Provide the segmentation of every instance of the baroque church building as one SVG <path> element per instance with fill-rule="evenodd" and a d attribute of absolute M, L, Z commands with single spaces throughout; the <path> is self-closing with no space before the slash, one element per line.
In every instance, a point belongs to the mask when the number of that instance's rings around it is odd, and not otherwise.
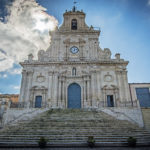
<path fill-rule="evenodd" d="M 63 24 L 54 31 L 50 31 L 51 40 L 50 47 L 45 51 L 41 49 L 38 53 L 38 60 L 32 60 L 33 56 L 31 53 L 28 57 L 28 59 L 20 63 L 23 68 L 22 75 L 22 80 L 19 101 L 23 103 L 25 107 L 32 108 L 34 107 L 39 108 L 41 107 L 46 108 L 88 108 L 111 107 L 135 107 L 139 104 L 135 101 L 131 100 L 127 76 L 127 70 L 126 68 L 129 62 L 124 60 L 120 58 L 120 54 L 118 52 L 115 56 L 115 58 L 111 58 L 111 52 L 109 48 L 100 49 L 99 42 L 100 30 L 88 26 L 85 22 L 85 13 L 82 11 L 77 11 L 75 7 L 70 11 L 66 11 L 63 15 L 64 19 Z"/>

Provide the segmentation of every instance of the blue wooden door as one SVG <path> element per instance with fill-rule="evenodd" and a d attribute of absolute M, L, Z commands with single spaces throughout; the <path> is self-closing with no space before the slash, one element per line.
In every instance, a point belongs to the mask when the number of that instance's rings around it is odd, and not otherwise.
<path fill-rule="evenodd" d="M 136 88 L 137 99 L 139 100 L 141 108 L 142 107 L 150 107 L 150 93 L 149 88 Z"/>
<path fill-rule="evenodd" d="M 41 108 L 42 100 L 42 96 L 36 96 L 35 103 L 35 108 Z"/>
<path fill-rule="evenodd" d="M 107 95 L 107 106 L 110 107 L 114 107 L 114 104 L 113 95 Z"/>
<path fill-rule="evenodd" d="M 68 91 L 68 108 L 81 108 L 81 89 L 80 85 L 79 85 L 75 83 L 74 83 L 70 85 L 69 84 Z"/>

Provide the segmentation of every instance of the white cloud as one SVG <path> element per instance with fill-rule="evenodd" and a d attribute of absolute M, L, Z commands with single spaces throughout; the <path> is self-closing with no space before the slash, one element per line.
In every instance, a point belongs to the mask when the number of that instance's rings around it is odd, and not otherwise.
<path fill-rule="evenodd" d="M 150 0 L 148 0 L 148 4 L 147 2 L 148 6 L 150 6 Z"/>
<path fill-rule="evenodd" d="M 35 2 L 35 0 L 15 0 L 11 6 L 8 6 L 8 11 L 10 12 L 10 16 L 6 16 L 6 23 L 4 23 L 0 21 L 0 42 L 1 40 L 0 47 L 0 72 L 3 71 L 7 70 L 13 67 L 13 64 L 17 64 L 17 63 L 26 59 L 28 54 L 31 53 L 36 57 L 39 49 L 46 49 L 49 45 L 50 39 L 48 31 L 54 29 L 57 25 L 57 20 L 53 17 L 49 15 L 45 12 L 47 10 Z"/>
<path fill-rule="evenodd" d="M 7 78 L 7 74 L 5 74 L 4 73 L 3 78 Z"/>
<path fill-rule="evenodd" d="M 0 78 L 7 78 L 9 76 L 6 74 L 0 74 Z"/>
<path fill-rule="evenodd" d="M 14 86 L 12 87 L 16 90 L 19 90 L 20 88 L 20 86 Z"/>
<path fill-rule="evenodd" d="M 13 69 L 9 69 L 8 72 L 8 73 L 13 74 L 21 74 L 22 70 L 21 68 L 11 68 Z"/>

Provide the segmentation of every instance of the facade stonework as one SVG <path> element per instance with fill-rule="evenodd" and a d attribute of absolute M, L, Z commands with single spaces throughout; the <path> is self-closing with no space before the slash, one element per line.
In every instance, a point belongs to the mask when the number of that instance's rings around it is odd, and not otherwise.
<path fill-rule="evenodd" d="M 51 40 L 50 47 L 45 51 L 41 49 L 38 53 L 38 60 L 33 60 L 32 54 L 28 55 L 28 59 L 20 63 L 23 68 L 22 75 L 22 80 L 19 101 L 25 104 L 25 106 L 30 108 L 34 107 L 55 108 L 85 108 L 114 107 L 134 107 L 138 106 L 137 100 L 131 101 L 130 93 L 129 88 L 127 76 L 127 68 L 128 62 L 120 58 L 120 54 L 116 54 L 114 59 L 111 58 L 111 52 L 109 48 L 100 49 L 99 42 L 100 30 L 97 30 L 92 27 L 88 27 L 85 22 L 85 13 L 81 11 L 77 11 L 74 9 L 71 11 L 64 13 L 64 21 L 62 25 L 54 31 L 50 31 Z"/>

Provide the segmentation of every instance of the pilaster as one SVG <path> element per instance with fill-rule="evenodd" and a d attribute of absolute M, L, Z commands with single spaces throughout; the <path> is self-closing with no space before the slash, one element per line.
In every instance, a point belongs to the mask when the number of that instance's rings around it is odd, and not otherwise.
<path fill-rule="evenodd" d="M 21 87 L 20 91 L 19 102 L 24 102 L 25 98 L 25 91 L 26 85 L 27 81 L 26 83 L 27 77 L 27 73 L 24 69 L 22 72 L 22 76 Z"/>
<path fill-rule="evenodd" d="M 28 71 L 27 74 L 27 82 L 26 89 L 27 87 L 26 92 L 25 101 L 28 105 L 29 103 L 30 97 L 30 91 L 32 84 L 32 80 L 33 72 L 32 71 Z M 28 107 L 30 106 L 26 106 Z"/>

